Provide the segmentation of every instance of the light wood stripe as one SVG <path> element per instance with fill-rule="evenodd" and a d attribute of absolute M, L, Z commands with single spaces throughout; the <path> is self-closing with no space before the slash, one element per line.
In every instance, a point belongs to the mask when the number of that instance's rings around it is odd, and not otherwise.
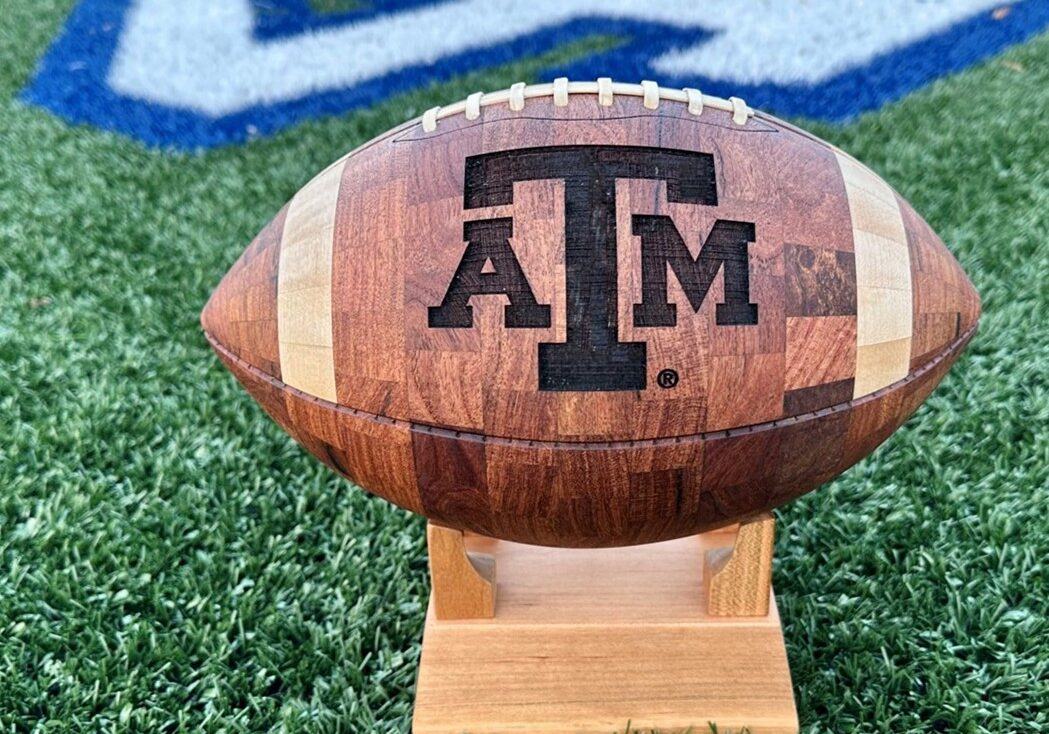
<path fill-rule="evenodd" d="M 282 378 L 285 383 L 317 397 L 336 402 L 336 395 L 332 327 L 332 262 L 335 215 L 344 163 L 340 161 L 320 174 L 297 193 L 290 203 L 282 235 L 277 290 L 278 322 L 278 338 Z"/>
<path fill-rule="evenodd" d="M 836 151 L 848 198 L 853 229 L 857 288 L 857 343 L 854 398 L 866 395 L 905 377 L 909 371 L 913 321 L 912 308 L 913 298 L 909 250 L 904 223 L 897 199 L 890 187 L 875 174 L 842 152 Z"/>
<path fill-rule="evenodd" d="M 866 345 L 857 348 L 857 357 L 856 378 L 854 388 L 854 398 L 869 394 L 902 378 L 908 373 L 911 344 L 911 337 Z"/>

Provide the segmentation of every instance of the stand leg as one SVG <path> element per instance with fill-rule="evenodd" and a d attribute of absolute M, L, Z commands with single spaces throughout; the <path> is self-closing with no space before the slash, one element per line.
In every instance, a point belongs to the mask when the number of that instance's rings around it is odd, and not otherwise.
<path fill-rule="evenodd" d="M 727 617 L 766 616 L 769 610 L 773 548 L 774 544 L 774 519 L 767 513 L 740 525 L 733 547 L 707 551 L 705 555 L 705 576 L 707 589 L 708 614 Z"/>
<path fill-rule="evenodd" d="M 435 618 L 441 620 L 489 618 L 494 617 L 495 601 L 495 561 L 492 556 L 484 554 L 470 554 L 466 551 L 464 532 L 428 523 L 427 528 L 427 539 Z"/>

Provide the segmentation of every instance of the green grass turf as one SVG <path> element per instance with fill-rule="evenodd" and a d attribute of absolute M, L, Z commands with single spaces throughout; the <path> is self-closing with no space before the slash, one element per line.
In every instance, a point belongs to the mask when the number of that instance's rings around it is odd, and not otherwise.
<path fill-rule="evenodd" d="M 540 64 L 523 63 L 399 98 L 378 108 L 301 125 L 276 137 L 193 156 L 149 151 L 124 138 L 66 124 L 14 100 L 71 3 L 7 0 L 0 32 L 0 374 L 0 731 L 407 731 L 427 583 L 422 523 L 334 477 L 273 425 L 208 352 L 196 318 L 207 295 L 252 236 L 310 176 L 346 150 L 432 105 L 534 76 Z M 888 444 L 841 478 L 781 510 L 775 576 L 804 731 L 1049 731 L 1049 392 L 1049 138 L 1039 128 L 1049 107 L 1049 37 L 1044 36 L 970 72 L 950 78 L 849 127 L 808 126 L 872 165 L 925 215 L 956 253 L 985 299 L 980 335 L 932 398 Z"/>

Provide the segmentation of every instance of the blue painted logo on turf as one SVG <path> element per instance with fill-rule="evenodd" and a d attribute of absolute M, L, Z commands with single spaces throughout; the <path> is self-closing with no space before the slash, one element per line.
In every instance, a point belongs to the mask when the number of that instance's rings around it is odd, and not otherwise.
<path fill-rule="evenodd" d="M 236 0 L 81 0 L 21 96 L 67 119 L 131 135 L 151 145 L 187 149 L 215 146 L 269 134 L 302 120 L 376 104 L 394 94 L 541 53 L 596 35 L 619 38 L 615 47 L 543 72 L 541 78 L 591 79 L 605 75 L 621 81 L 657 80 L 664 86 L 691 86 L 719 96 L 740 95 L 753 106 L 783 115 L 842 121 L 898 98 L 937 77 L 962 69 L 1049 27 L 1049 1 L 1033 0 L 1002 5 L 1002 0 L 881 0 L 844 6 L 835 0 L 784 0 L 769 4 L 736 0 L 667 0 L 657 3 L 616 0 Z"/>

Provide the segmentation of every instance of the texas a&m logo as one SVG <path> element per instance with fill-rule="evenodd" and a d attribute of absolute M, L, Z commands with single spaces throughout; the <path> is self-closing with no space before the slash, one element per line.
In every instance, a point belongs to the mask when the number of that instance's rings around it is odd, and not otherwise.
<path fill-rule="evenodd" d="M 707 153 L 657 148 L 617 146 L 566 146 L 510 150 L 466 158 L 464 209 L 513 204 L 514 182 L 543 179 L 563 179 L 565 195 L 565 262 L 567 326 L 565 343 L 539 343 L 538 389 L 548 391 L 605 391 L 638 390 L 646 388 L 646 343 L 618 340 L 617 244 L 615 187 L 617 179 L 655 179 L 665 181 L 668 202 L 718 206 L 713 155 Z M 640 238 L 642 299 L 633 305 L 634 327 L 669 327 L 677 324 L 676 305 L 667 301 L 668 271 L 672 269 L 692 308 L 698 312 L 719 270 L 724 273 L 724 300 L 714 308 L 717 325 L 753 325 L 758 323 L 758 307 L 749 298 L 748 246 L 756 237 L 753 223 L 718 219 L 694 258 L 669 216 L 635 214 L 631 218 L 632 234 Z M 471 297 L 498 294 L 509 299 L 503 314 L 505 328 L 550 328 L 551 305 L 538 303 L 526 274 L 509 243 L 514 231 L 512 217 L 465 221 L 464 236 L 467 246 L 440 305 L 429 307 L 428 321 L 430 328 L 470 328 L 473 324 Z"/>

